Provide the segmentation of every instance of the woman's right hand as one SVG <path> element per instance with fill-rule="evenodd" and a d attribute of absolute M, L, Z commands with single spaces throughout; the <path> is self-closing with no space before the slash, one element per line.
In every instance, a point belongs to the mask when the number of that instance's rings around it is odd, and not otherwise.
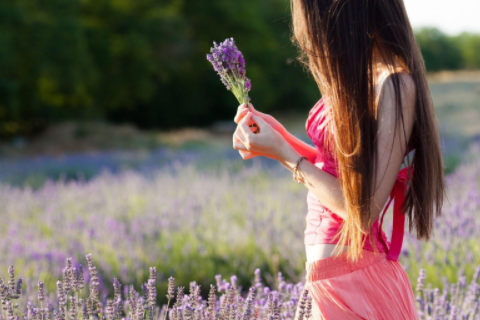
<path fill-rule="evenodd" d="M 250 111 L 256 115 L 260 117 L 268 123 L 269 125 L 283 136 L 286 131 L 285 127 L 272 116 L 261 112 L 254 109 L 253 105 L 249 103 Z M 234 122 L 238 124 L 241 119 L 246 115 L 249 110 L 245 103 L 238 106 L 237 113 L 234 118 Z M 259 154 L 241 150 L 239 150 L 244 160 L 247 160 L 259 155 Z"/>
<path fill-rule="evenodd" d="M 286 131 L 285 127 L 272 116 L 261 112 L 254 109 L 253 105 L 249 103 L 250 112 L 260 117 L 266 122 L 274 129 L 282 135 L 286 132 Z M 234 118 L 234 122 L 238 124 L 241 119 L 246 115 L 249 110 L 246 105 L 247 104 L 242 104 L 238 107 L 236 116 Z"/>

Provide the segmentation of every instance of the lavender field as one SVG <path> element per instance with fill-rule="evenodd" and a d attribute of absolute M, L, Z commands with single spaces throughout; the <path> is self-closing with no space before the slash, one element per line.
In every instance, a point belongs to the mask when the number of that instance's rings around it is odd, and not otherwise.
<path fill-rule="evenodd" d="M 12 265 L 8 269 L 8 285 L 0 277 L 0 298 L 3 304 L 0 319 L 49 320 L 60 320 L 71 319 L 86 320 L 96 319 L 151 320 L 155 319 L 188 320 L 236 319 L 292 320 L 315 319 L 314 301 L 307 286 L 301 282 L 295 284 L 286 282 L 281 272 L 278 273 L 277 286 L 272 289 L 263 283 L 260 269 L 255 270 L 251 285 L 248 290 L 243 290 L 235 274 L 228 280 L 224 279 L 221 274 L 215 276 L 216 285 L 210 284 L 207 298 L 203 299 L 200 286 L 195 280 L 189 283 L 188 294 L 184 286 L 176 286 L 175 278 L 169 277 L 166 292 L 167 303 L 157 306 L 157 274 L 155 266 L 149 268 L 148 281 L 141 285 L 141 292 L 136 290 L 134 285 L 123 285 L 114 277 L 112 283 L 113 295 L 99 294 L 100 278 L 91 254 L 86 254 L 89 278 L 86 282 L 82 263 L 74 266 L 71 258 L 66 258 L 66 265 L 62 272 L 62 279 L 56 281 L 56 298 L 53 292 L 46 292 L 44 284 L 41 280 L 34 288 L 30 281 L 23 291 L 23 277 L 16 278 L 15 269 Z M 417 311 L 421 320 L 433 319 L 444 320 L 462 319 L 467 320 L 479 320 L 479 289 L 478 282 L 480 271 L 478 266 L 469 284 L 461 271 L 457 283 L 445 283 L 444 290 L 425 288 L 426 271 L 422 268 L 415 288 Z"/>
<path fill-rule="evenodd" d="M 180 147 L 168 147 L 151 150 L 104 150 L 92 153 L 80 152 L 61 156 L 43 156 L 3 157 L 0 161 L 0 200 L 3 218 L 0 224 L 0 271 L 0 298 L 3 307 L 0 319 L 15 320 L 20 314 L 34 320 L 98 319 L 165 319 L 169 277 L 175 277 L 176 297 L 170 301 L 170 319 L 291 319 L 297 308 L 308 319 L 310 300 L 303 289 L 305 258 L 303 235 L 305 224 L 307 188 L 292 182 L 291 173 L 271 159 L 259 158 L 243 161 L 231 146 L 231 135 L 224 138 L 208 144 L 199 140 Z M 478 126 L 478 95 L 474 89 L 480 82 L 446 82 L 430 82 L 442 133 L 442 146 L 446 168 L 447 197 L 444 204 L 442 217 L 436 219 L 434 235 L 429 242 L 420 241 L 406 231 L 401 261 L 412 282 L 421 319 L 479 319 L 480 223 L 480 130 Z M 300 138 L 305 138 L 303 114 L 296 123 L 280 120 Z M 391 207 L 383 225 L 388 236 L 391 232 Z M 40 280 L 43 286 L 42 301 L 36 290 Z M 80 289 L 80 274 L 84 275 L 85 285 Z"/>
<path fill-rule="evenodd" d="M 245 287 L 251 284 L 253 273 L 258 267 L 266 284 L 273 287 L 278 286 L 278 272 L 294 283 L 304 280 L 305 257 L 303 243 L 306 208 L 306 189 L 292 182 L 290 173 L 280 166 L 254 158 L 247 166 L 245 162 L 230 160 L 209 168 L 200 169 L 186 156 L 182 160 L 174 161 L 156 170 L 126 170 L 114 173 L 106 171 L 87 180 L 48 180 L 38 188 L 18 187 L 7 184 L 0 184 L 0 202 L 3 206 L 4 221 L 0 226 L 0 250 L 4 271 L 11 264 L 23 276 L 28 286 L 33 287 L 35 281 L 42 280 L 47 290 L 53 293 L 56 289 L 56 279 L 60 278 L 66 259 L 72 256 L 74 264 L 83 263 L 86 252 L 94 255 L 98 271 L 98 291 L 103 297 L 110 293 L 110 278 L 117 277 L 121 282 L 140 286 L 148 277 L 148 267 L 156 267 L 158 287 L 166 288 L 168 276 L 176 277 L 178 284 L 188 287 L 189 281 L 196 281 L 206 290 L 218 274 L 228 277 L 235 275 L 239 285 Z M 433 238 L 428 243 L 416 241 L 415 235 L 406 234 L 401 260 L 412 282 L 416 283 L 421 269 L 425 269 L 426 285 L 442 289 L 464 277 L 470 282 L 480 261 L 480 219 L 476 219 L 480 210 L 480 143 L 473 143 L 463 162 L 452 174 L 447 176 L 448 198 L 445 202 L 442 218 L 437 219 Z M 159 302 L 165 302 L 164 295 L 159 295 Z"/>

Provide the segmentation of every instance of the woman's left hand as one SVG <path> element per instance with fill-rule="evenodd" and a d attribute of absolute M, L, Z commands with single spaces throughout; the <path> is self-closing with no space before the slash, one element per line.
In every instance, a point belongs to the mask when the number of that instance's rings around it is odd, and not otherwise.
<path fill-rule="evenodd" d="M 251 112 L 248 112 L 239 122 L 233 136 L 233 148 L 240 151 L 240 153 L 244 158 L 244 153 L 256 154 L 265 156 L 277 160 L 281 160 L 286 150 L 290 146 L 280 133 L 274 129 L 264 120 L 260 117 L 255 115 Z M 252 122 L 258 126 L 258 133 L 253 133 L 249 125 Z"/>

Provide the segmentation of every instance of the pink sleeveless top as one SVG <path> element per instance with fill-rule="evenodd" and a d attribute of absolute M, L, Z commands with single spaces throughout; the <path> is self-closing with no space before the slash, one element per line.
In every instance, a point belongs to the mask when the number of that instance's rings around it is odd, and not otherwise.
<path fill-rule="evenodd" d="M 401 206 L 404 201 L 407 184 L 407 173 L 408 167 L 404 167 L 399 173 L 394 186 L 390 194 L 389 200 L 385 206 L 381 218 L 376 220 L 373 225 L 373 237 L 378 251 L 387 253 L 387 258 L 391 260 L 398 260 L 402 246 L 405 220 L 405 216 L 401 210 Z M 324 102 L 324 97 L 310 110 L 306 125 L 306 130 L 308 135 L 312 140 L 317 149 L 317 156 L 313 164 L 322 170 L 338 178 L 337 165 L 333 153 L 324 148 L 327 130 L 329 130 L 333 138 L 332 125 L 332 112 L 330 104 Z M 307 196 L 307 200 L 308 212 L 306 218 L 306 225 L 304 241 L 305 245 L 322 244 L 333 244 L 337 243 L 337 239 L 333 239 L 338 232 L 343 219 L 330 210 L 321 203 L 309 189 Z M 387 209 L 394 198 L 397 200 L 394 203 L 394 213 L 392 238 L 390 243 L 382 228 L 383 218 Z M 368 235 L 366 235 L 364 249 L 373 251 L 373 247 L 371 243 Z M 411 147 L 409 143 L 408 149 L 405 155 L 411 151 Z"/>

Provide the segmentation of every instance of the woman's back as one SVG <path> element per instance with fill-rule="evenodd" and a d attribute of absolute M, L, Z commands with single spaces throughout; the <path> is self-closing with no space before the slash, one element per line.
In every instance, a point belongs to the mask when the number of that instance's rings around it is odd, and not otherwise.
<path fill-rule="evenodd" d="M 313 164 L 324 171 L 338 178 L 339 176 L 337 163 L 335 159 L 333 135 L 332 107 L 327 98 L 323 97 L 310 111 L 305 125 L 307 133 L 317 149 L 317 156 Z M 318 200 L 313 193 L 309 190 L 307 194 L 307 198 L 308 212 L 306 218 L 306 225 L 304 243 L 305 245 L 326 244 L 336 244 L 338 241 L 337 235 L 340 229 L 343 219 L 329 209 Z M 372 225 L 373 237 L 376 247 L 379 252 L 388 252 L 388 246 L 387 237 L 381 229 L 377 219 Z M 363 248 L 372 251 L 374 250 L 369 238 L 367 236 Z M 411 143 L 403 156 L 406 156 L 412 149 Z M 401 178 L 401 172 L 398 177 Z"/>

